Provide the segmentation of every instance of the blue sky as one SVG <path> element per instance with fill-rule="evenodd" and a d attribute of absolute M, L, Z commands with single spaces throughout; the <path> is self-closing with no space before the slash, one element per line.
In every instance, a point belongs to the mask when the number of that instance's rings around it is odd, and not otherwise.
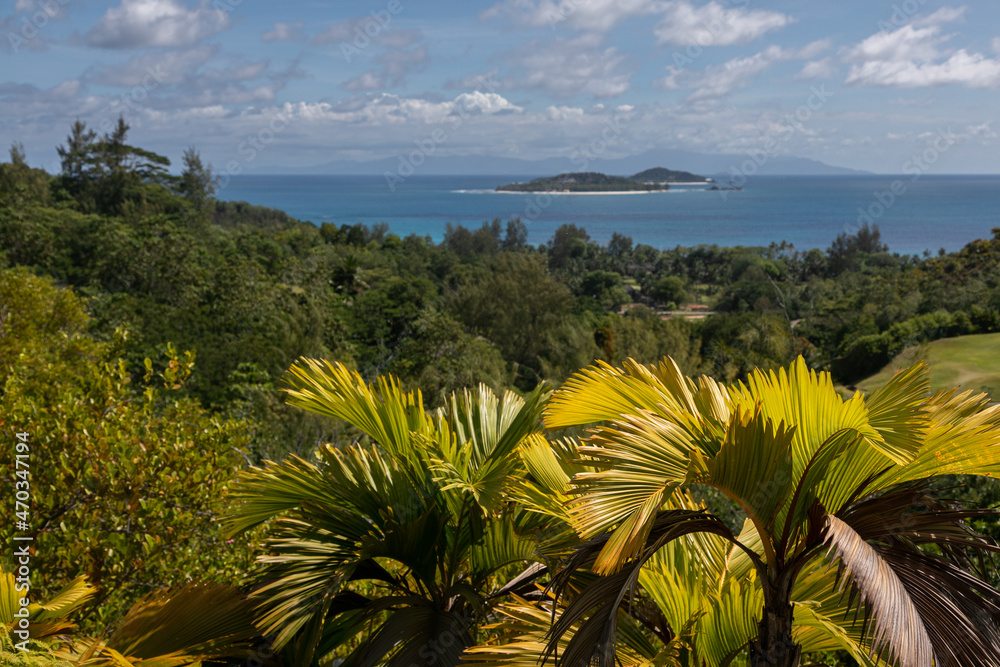
<path fill-rule="evenodd" d="M 178 160 L 184 146 L 195 145 L 217 168 L 236 158 L 262 174 L 270 167 L 310 166 L 332 160 L 371 160 L 407 153 L 422 142 L 439 154 L 503 156 L 530 159 L 567 156 L 598 140 L 606 157 L 620 157 L 656 147 L 743 154 L 761 150 L 885 173 L 898 173 L 946 132 L 952 141 L 925 170 L 930 173 L 999 173 L 997 114 L 1000 100 L 1000 2 L 986 0 L 952 4 L 930 0 L 820 0 L 505 0 L 461 3 L 430 0 L 379 0 L 372 2 L 263 2 L 259 0 L 5 0 L 0 21 L 0 142 L 23 141 L 31 164 L 54 169 L 57 146 L 76 117 L 99 129 L 125 113 L 133 142 Z M 248 161 L 245 141 L 255 136 L 259 148 Z"/>

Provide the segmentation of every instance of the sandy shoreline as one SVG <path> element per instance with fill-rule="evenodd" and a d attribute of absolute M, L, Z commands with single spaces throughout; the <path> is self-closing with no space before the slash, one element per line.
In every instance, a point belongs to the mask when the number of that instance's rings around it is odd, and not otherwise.
<path fill-rule="evenodd" d="M 528 194 L 567 195 L 620 195 L 643 194 L 654 194 L 670 192 L 670 188 L 658 190 L 636 190 L 614 191 L 565 191 L 561 190 L 549 191 L 518 191 L 496 190 L 496 192 L 503 194 Z M 671 186 L 718 185 L 714 181 L 707 182 L 684 182 L 670 183 Z"/>
<path fill-rule="evenodd" d="M 543 191 L 539 190 L 525 191 L 515 191 L 491 189 L 462 189 L 450 191 L 459 194 L 495 194 L 550 195 L 620 195 L 651 194 L 675 192 L 678 190 L 667 189 L 659 190 L 637 190 L 615 191 L 573 191 L 553 190 Z M 718 185 L 715 181 L 708 182 L 687 182 L 671 183 L 670 186 L 707 186 Z"/>
<path fill-rule="evenodd" d="M 536 194 L 559 195 L 620 195 L 651 194 L 668 193 L 670 190 L 645 190 L 623 191 L 596 191 L 592 192 L 588 191 L 508 191 L 498 190 L 494 192 L 501 194 L 511 194 L 515 195 Z"/>

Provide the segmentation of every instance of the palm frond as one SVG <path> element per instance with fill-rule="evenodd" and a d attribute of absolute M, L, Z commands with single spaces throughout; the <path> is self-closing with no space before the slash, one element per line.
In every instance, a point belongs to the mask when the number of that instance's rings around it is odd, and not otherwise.
<path fill-rule="evenodd" d="M 685 484 L 699 483 L 712 486 L 722 491 L 742 507 L 763 537 L 771 535 L 778 510 L 787 499 L 792 487 L 792 468 L 791 443 L 795 432 L 784 423 L 776 423 L 763 415 L 759 408 L 748 412 L 738 407 L 734 412 L 721 448 L 713 458 L 707 458 L 698 451 L 691 452 L 691 462 Z"/>
<path fill-rule="evenodd" d="M 967 524 L 968 520 L 996 514 L 996 510 L 954 508 L 930 495 L 926 484 L 905 486 L 886 493 L 872 496 L 853 504 L 840 515 L 879 555 L 895 571 L 912 598 L 925 626 L 940 665 L 1000 665 L 1000 593 L 983 579 L 993 570 L 1000 547 L 993 541 L 975 533 Z M 972 573 L 981 569 L 980 577 Z"/>
<path fill-rule="evenodd" d="M 763 605 L 763 593 L 755 582 L 755 578 L 752 574 L 748 579 L 741 581 L 728 581 L 707 608 L 705 614 L 699 621 L 699 634 L 697 638 L 695 648 L 698 658 L 710 667 L 722 667 L 729 664 L 757 635 L 761 609 Z"/>
<path fill-rule="evenodd" d="M 597 471 L 578 473 L 573 480 L 575 499 L 570 511 L 576 530 L 586 539 L 614 529 L 614 533 L 597 565 L 599 572 L 610 571 L 618 563 L 635 556 L 641 549 L 649 532 L 651 521 L 667 500 L 687 477 L 690 453 L 697 448 L 688 431 L 671 421 L 645 411 L 641 416 L 627 417 L 607 428 L 598 429 L 581 450 L 587 463 Z"/>
<path fill-rule="evenodd" d="M 662 416 L 681 413 L 686 413 L 696 418 L 724 423 L 729 419 L 728 399 L 723 385 L 708 378 L 702 378 L 697 383 L 683 375 L 673 358 L 666 357 L 657 365 L 645 366 L 629 358 L 619 370 L 602 361 L 576 373 L 554 394 L 545 411 L 545 425 L 551 429 L 614 420 L 623 415 L 634 414 L 638 408 L 651 410 Z"/>
<path fill-rule="evenodd" d="M 482 539 L 471 547 L 469 555 L 469 576 L 473 579 L 491 574 L 504 567 L 516 564 L 523 567 L 525 563 L 535 560 L 539 557 L 534 536 L 526 536 L 518 534 L 514 522 L 508 519 L 489 522 L 484 530 Z"/>
<path fill-rule="evenodd" d="M 235 588 L 226 585 L 193 583 L 181 588 L 151 593 L 133 606 L 112 634 L 104 641 L 95 640 L 81 644 L 81 657 L 91 656 L 85 664 L 104 665 L 125 665 L 139 667 L 165 667 L 195 665 L 205 660 L 234 657 L 262 638 L 254 624 L 250 604 L 245 595 Z"/>
<path fill-rule="evenodd" d="M 872 445 L 893 459 L 904 463 L 912 459 L 912 452 L 900 451 L 898 446 L 889 445 L 869 423 L 869 412 L 861 396 L 857 394 L 845 402 L 834 388 L 830 374 L 809 369 L 801 355 L 789 367 L 773 371 L 754 370 L 748 377 L 746 386 L 740 381 L 730 390 L 733 402 L 752 410 L 758 403 L 763 414 L 777 424 L 782 422 L 795 428 L 792 440 L 793 478 L 798 480 L 817 450 L 836 432 L 847 429 L 856 431 Z"/>
<path fill-rule="evenodd" d="M 64 587 L 48 600 L 40 603 L 31 603 L 27 606 L 30 636 L 35 639 L 63 635 L 76 628 L 76 624 L 68 620 L 68 616 L 74 611 L 93 599 L 98 589 L 88 583 L 84 575 L 80 575 Z M 21 610 L 20 600 L 28 595 L 26 591 L 19 591 L 14 574 L 3 570 L 0 574 L 0 625 L 10 628 L 19 620 L 15 615 Z"/>
<path fill-rule="evenodd" d="M 548 492 L 562 494 L 568 491 L 571 478 L 574 473 L 583 471 L 582 466 L 574 465 L 571 460 L 578 458 L 578 446 L 575 441 L 569 440 L 550 442 L 540 434 L 532 434 L 525 438 L 520 449 L 521 457 L 528 471 L 537 483 Z M 555 448 L 561 445 L 562 453 Z M 563 452 L 572 452 L 569 456 Z"/>
<path fill-rule="evenodd" d="M 466 650 L 465 661 L 478 667 L 540 667 L 546 660 L 540 659 L 546 651 L 548 633 L 552 626 L 554 616 L 558 619 L 564 609 L 550 598 L 541 603 L 532 603 L 525 599 L 514 595 L 513 600 L 498 607 L 497 611 L 502 617 L 501 621 L 484 627 L 496 638 Z M 640 640 L 634 640 L 637 633 L 622 632 L 622 640 L 616 647 L 616 663 L 622 667 L 640 667 L 650 659 L 648 645 Z M 567 635 L 560 639 L 556 655 L 564 656 L 570 639 Z M 666 655 L 661 663 L 665 667 L 671 667 Z M 621 622 L 624 627 L 630 622 L 623 617 Z M 580 629 L 578 625 L 570 631 L 575 630 Z"/>
<path fill-rule="evenodd" d="M 871 609 L 871 644 L 874 651 L 887 651 L 891 661 L 898 662 L 900 667 L 926 667 L 934 662 L 934 650 L 917 607 L 897 573 L 851 526 L 834 516 L 827 514 L 824 535 L 832 556 L 840 561 L 846 581 L 859 591 L 859 600 Z"/>
<path fill-rule="evenodd" d="M 381 376 L 372 384 L 365 382 L 361 375 L 338 362 L 301 358 L 290 367 L 285 379 L 288 386 L 284 389 L 289 403 L 309 411 L 344 421 L 356 427 L 392 454 L 404 460 L 413 459 L 416 453 L 410 446 L 413 433 L 430 435 L 433 429 L 432 419 L 425 412 L 420 391 L 404 392 L 394 376 Z"/>
<path fill-rule="evenodd" d="M 923 447 L 923 438 L 928 422 L 928 416 L 924 406 L 930 387 L 929 366 L 923 361 L 909 368 L 898 371 L 888 382 L 877 389 L 864 399 L 869 412 L 869 423 L 882 437 L 886 444 L 908 454 L 910 458 Z"/>
<path fill-rule="evenodd" d="M 576 667 L 596 661 L 599 667 L 613 667 L 615 637 L 617 633 L 617 614 L 622 602 L 635 594 L 644 565 L 663 547 L 673 541 L 695 532 L 711 533 L 731 541 L 735 540 L 728 528 L 720 520 L 706 512 L 680 509 L 661 511 L 650 524 L 648 543 L 644 545 L 641 553 L 619 566 L 613 573 L 597 578 L 575 595 L 551 630 L 546 657 L 555 653 L 564 634 L 578 624 L 576 631 L 558 664 Z M 614 535 L 605 534 L 582 545 L 573 558 L 553 582 L 555 590 L 562 591 L 579 568 L 589 565 L 596 571 L 594 563 L 598 562 Z"/>
<path fill-rule="evenodd" d="M 915 459 L 907 465 L 887 471 L 873 486 L 872 490 L 890 487 L 900 483 L 941 475 L 953 475 L 968 474 L 1000 478 L 1000 405 L 991 405 L 987 396 L 969 391 L 960 393 L 953 389 L 938 392 L 927 400 L 924 406 L 928 419 L 923 445 Z"/>

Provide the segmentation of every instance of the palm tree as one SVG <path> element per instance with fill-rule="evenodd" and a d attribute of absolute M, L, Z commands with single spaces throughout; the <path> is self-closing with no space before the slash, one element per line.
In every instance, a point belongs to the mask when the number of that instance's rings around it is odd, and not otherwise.
<path fill-rule="evenodd" d="M 349 446 L 322 445 L 315 461 L 294 457 L 280 463 L 268 462 L 243 474 L 233 495 L 238 504 L 228 529 L 235 534 L 266 523 L 269 537 L 255 596 L 259 599 L 262 630 L 294 665 L 311 665 L 345 645 L 354 647 L 345 657 L 347 666 L 434 664 L 443 667 L 457 664 L 464 649 L 479 641 L 478 627 L 509 591 L 528 592 L 532 579 L 544 571 L 543 557 L 564 530 L 550 531 L 558 519 L 518 507 L 512 501 L 515 488 L 524 488 L 530 451 L 549 451 L 538 431 L 546 394 L 539 389 L 522 399 L 510 391 L 499 397 L 484 386 L 451 394 L 442 409 L 426 412 L 419 392 L 405 392 L 391 376 L 369 384 L 339 363 L 300 360 L 289 371 L 288 402 L 313 412 L 345 421 L 357 430 L 360 439 Z"/>
<path fill-rule="evenodd" d="M 622 612 L 637 609 L 643 599 L 655 599 L 670 629 L 662 638 L 682 637 L 682 624 L 694 624 L 692 665 L 727 665 L 746 652 L 753 667 L 796 667 L 805 651 L 848 647 L 862 664 L 890 664 L 904 667 L 1000 665 L 1000 593 L 983 580 L 998 546 L 970 529 L 967 522 L 992 510 L 968 509 L 942 500 L 932 493 L 931 480 L 944 475 L 995 475 L 1000 473 L 1000 407 L 990 407 L 987 396 L 952 390 L 930 394 L 926 365 L 903 370 L 878 391 L 842 400 L 827 374 L 811 371 L 800 357 L 786 370 L 751 373 L 746 381 L 725 386 L 709 378 L 687 379 L 670 359 L 649 368 L 629 360 L 621 370 L 602 363 L 574 374 L 549 402 L 543 422 L 553 429 L 594 423 L 580 451 L 590 469 L 573 475 L 570 518 L 585 542 L 555 579 L 566 603 L 548 634 L 542 658 L 554 655 L 567 667 L 596 663 L 614 667 Z M 738 535 L 720 518 L 693 503 L 683 492 L 699 485 L 713 487 L 733 501 L 747 520 Z M 586 569 L 599 576 L 582 589 L 578 585 Z"/>

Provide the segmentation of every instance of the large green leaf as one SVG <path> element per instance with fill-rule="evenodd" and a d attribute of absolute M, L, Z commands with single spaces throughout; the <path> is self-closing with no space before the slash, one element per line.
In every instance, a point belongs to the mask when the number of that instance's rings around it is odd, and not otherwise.
<path fill-rule="evenodd" d="M 497 448 L 524 403 L 520 398 L 508 391 L 502 399 L 481 384 L 476 392 L 465 389 L 449 395 L 445 406 L 436 412 L 437 432 L 417 444 L 431 452 L 429 463 L 435 481 L 444 495 L 453 514 L 458 515 L 466 511 L 469 498 L 487 515 L 497 509 L 502 499 L 509 474 L 518 462 L 509 445 Z M 512 444 L 516 446 L 519 438 L 515 436 Z"/>
<path fill-rule="evenodd" d="M 302 358 L 291 366 L 286 377 L 288 386 L 285 390 L 289 403 L 315 413 L 332 417 L 353 425 L 396 456 L 419 464 L 419 452 L 411 447 L 413 433 L 430 435 L 433 430 L 432 418 L 425 412 L 420 392 L 405 392 L 393 376 L 381 376 L 372 384 L 366 383 L 360 374 L 337 362 Z"/>
<path fill-rule="evenodd" d="M 90 660 L 85 664 L 104 666 L 153 667 L 179 667 L 200 664 L 204 660 L 236 657 L 262 638 L 254 624 L 250 604 L 245 595 L 235 588 L 219 584 L 192 583 L 180 589 L 159 591 L 149 595 L 132 607 L 111 635 L 105 641 L 95 640 L 80 644 L 81 658 Z"/>
<path fill-rule="evenodd" d="M 791 444 L 795 432 L 783 422 L 776 423 L 763 415 L 758 408 L 755 412 L 738 409 L 734 412 L 721 448 L 713 458 L 706 457 L 696 450 L 691 453 L 691 461 L 685 484 L 705 484 L 723 491 L 745 511 L 760 533 L 762 539 L 770 541 L 777 513 L 793 488 Z"/>
<path fill-rule="evenodd" d="M 637 409 L 653 410 L 662 416 L 686 413 L 696 418 L 724 423 L 729 419 L 728 399 L 722 385 L 709 378 L 703 378 L 697 383 L 684 376 L 673 359 L 666 357 L 659 365 L 644 366 L 631 359 L 624 362 L 621 370 L 601 361 L 572 375 L 550 401 L 546 409 L 545 424 L 552 429 L 618 419 L 622 415 L 634 414 Z"/>

